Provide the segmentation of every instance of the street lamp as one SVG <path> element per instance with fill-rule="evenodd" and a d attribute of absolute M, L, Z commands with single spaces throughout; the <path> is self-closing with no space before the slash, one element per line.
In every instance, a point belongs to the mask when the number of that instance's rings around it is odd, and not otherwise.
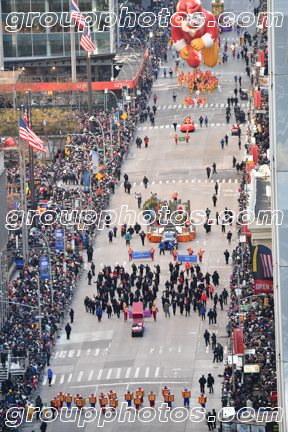
<path fill-rule="evenodd" d="M 113 91 L 107 89 L 107 88 L 104 90 L 104 94 L 106 94 L 110 93 L 114 95 L 116 102 L 116 110 L 118 113 L 118 123 L 119 121 L 119 114 L 118 101 L 117 97 Z"/>
<path fill-rule="evenodd" d="M 106 151 L 105 140 L 104 131 L 101 123 L 95 116 L 91 116 L 89 119 L 90 122 L 93 122 L 94 121 L 98 123 L 101 129 L 102 133 L 103 144 L 104 156 L 104 163 L 106 166 Z"/>
<path fill-rule="evenodd" d="M 135 36 L 133 33 L 131 37 L 133 40 L 138 40 L 140 45 L 141 51 L 142 49 L 142 44 L 139 38 L 135 37 Z"/>

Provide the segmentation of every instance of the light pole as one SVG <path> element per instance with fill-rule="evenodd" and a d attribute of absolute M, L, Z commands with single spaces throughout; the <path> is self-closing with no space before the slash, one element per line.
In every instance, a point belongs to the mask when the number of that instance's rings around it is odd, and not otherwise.
<path fill-rule="evenodd" d="M 90 122 L 94 121 L 98 123 L 101 129 L 102 133 L 103 144 L 104 158 L 104 163 L 106 166 L 106 152 L 105 139 L 104 132 L 101 122 L 94 116 L 90 117 L 89 120 Z"/>
<path fill-rule="evenodd" d="M 116 68 L 115 69 L 119 71 L 122 71 L 124 73 L 125 77 L 126 84 L 127 88 L 127 96 L 129 96 L 129 90 L 128 92 L 129 87 L 128 82 L 127 75 L 123 68 L 119 68 L 121 67 L 118 65 L 114 67 Z M 124 91 L 122 87 L 123 99 L 123 104 L 124 102 Z M 127 102 L 129 103 L 129 99 Z"/>
<path fill-rule="evenodd" d="M 128 64 L 130 66 L 132 74 L 132 80 L 133 82 L 134 73 L 133 69 L 130 63 L 126 60 L 122 60 L 123 62 Z M 135 109 L 135 99 L 133 99 L 133 105 Z M 132 89 L 133 95 L 132 97 L 134 97 L 134 88 Z M 124 70 L 123 71 L 124 73 Z M 131 105 L 132 107 L 132 104 Z"/>
<path fill-rule="evenodd" d="M 104 91 L 105 94 L 110 93 L 114 95 L 116 102 L 116 110 L 118 114 L 118 123 L 119 121 L 119 114 L 118 101 L 117 97 L 114 92 L 109 90 L 106 88 Z"/>
<path fill-rule="evenodd" d="M 138 40 L 139 41 L 141 52 L 142 50 L 142 44 L 139 38 L 135 37 L 135 36 L 133 33 L 132 36 L 131 36 L 133 40 Z"/>

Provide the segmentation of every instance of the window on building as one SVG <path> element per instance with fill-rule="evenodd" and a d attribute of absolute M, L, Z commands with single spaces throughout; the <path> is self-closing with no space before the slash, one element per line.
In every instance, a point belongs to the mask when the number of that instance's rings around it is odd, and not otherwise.
<path fill-rule="evenodd" d="M 33 56 L 35 57 L 40 56 L 38 57 L 46 56 L 47 54 L 47 34 L 33 34 Z"/>
<path fill-rule="evenodd" d="M 16 57 L 16 41 L 17 35 L 15 34 L 4 34 L 3 37 L 4 55 L 4 57 Z"/>
<path fill-rule="evenodd" d="M 18 34 L 17 36 L 18 56 L 19 57 L 25 57 L 32 56 L 32 35 L 30 34 L 24 35 L 26 34 Z"/>

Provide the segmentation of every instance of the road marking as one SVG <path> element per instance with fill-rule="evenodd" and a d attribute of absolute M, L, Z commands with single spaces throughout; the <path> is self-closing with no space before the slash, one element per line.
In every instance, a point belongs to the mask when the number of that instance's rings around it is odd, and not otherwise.
<path fill-rule="evenodd" d="M 160 128 L 163 129 L 164 127 L 164 125 L 161 125 Z"/>
<path fill-rule="evenodd" d="M 143 130 L 147 130 L 147 126 L 145 126 L 144 125 Z"/>
<path fill-rule="evenodd" d="M 180 353 L 182 349 L 179 345 L 178 352 Z"/>
<path fill-rule="evenodd" d="M 42 386 L 43 384 L 43 386 L 46 385 L 47 380 L 47 376 L 45 376 L 43 380 Z"/>
<path fill-rule="evenodd" d="M 177 105 L 173 105 L 172 109 L 173 107 L 173 109 L 177 109 Z"/>
<path fill-rule="evenodd" d="M 239 180 L 235 179 L 235 183 L 238 183 L 238 181 Z"/>
<path fill-rule="evenodd" d="M 74 350 L 70 350 L 68 354 L 68 357 L 73 357 L 75 352 Z"/>
<path fill-rule="evenodd" d="M 148 129 L 151 130 L 154 128 L 151 126 L 149 126 Z"/>
<path fill-rule="evenodd" d="M 95 354 L 93 355 L 97 356 L 99 354 L 100 350 L 98 347 L 96 350 L 95 348 Z"/>
<path fill-rule="evenodd" d="M 214 127 L 216 125 L 213 123 L 209 126 Z"/>
<path fill-rule="evenodd" d="M 154 348 L 151 348 L 150 350 L 150 354 L 152 354 L 154 352 Z"/>
<path fill-rule="evenodd" d="M 202 180 L 198 180 L 198 183 L 202 182 L 200 181 Z"/>
<path fill-rule="evenodd" d="M 220 126 L 220 123 L 216 123 L 216 126 Z"/>
<path fill-rule="evenodd" d="M 157 367 L 155 373 L 155 377 L 158 377 L 160 372 L 160 367 Z"/>
<path fill-rule="evenodd" d="M 163 346 L 160 346 L 159 350 L 159 354 L 162 354 L 163 350 Z"/>
<path fill-rule="evenodd" d="M 229 179 L 228 183 L 231 183 L 232 181 L 233 180 Z"/>
<path fill-rule="evenodd" d="M 224 108 L 224 103 L 221 103 L 220 106 L 222 108 Z M 226 80 L 225 79 L 225 81 L 226 81 Z"/>
<path fill-rule="evenodd" d="M 170 128 L 170 125 L 166 125 L 165 128 Z"/>
<path fill-rule="evenodd" d="M 155 184 L 155 181 L 152 181 L 152 185 Z"/>
<path fill-rule="evenodd" d="M 162 181 L 159 181 L 159 184 L 162 184 Z"/>
<path fill-rule="evenodd" d="M 166 105 L 162 107 L 162 109 L 166 109 L 168 107 Z"/>
<path fill-rule="evenodd" d="M 170 105 L 169 104 L 168 109 L 171 109 L 172 107 L 172 105 Z"/>
<path fill-rule="evenodd" d="M 97 377 L 97 381 L 99 381 L 101 378 L 103 371 L 103 369 L 100 369 Z"/>
<path fill-rule="evenodd" d="M 91 370 L 88 377 L 88 381 L 91 381 L 93 376 L 94 370 Z"/>
<path fill-rule="evenodd" d="M 182 180 L 179 180 L 179 183 L 182 183 Z M 173 182 L 175 182 L 174 180 Z"/>
<path fill-rule="evenodd" d="M 166 183 L 167 185 L 169 182 L 169 180 L 167 180 Z"/>
<path fill-rule="evenodd" d="M 140 370 L 140 367 L 137 367 L 135 373 L 134 378 L 138 378 Z"/>
<path fill-rule="evenodd" d="M 158 129 L 159 126 L 155 126 L 155 129 Z"/>
<path fill-rule="evenodd" d="M 125 373 L 125 378 L 129 378 L 131 370 L 131 368 L 127 368 L 126 375 Z"/>
<path fill-rule="evenodd" d="M 56 352 L 54 358 L 55 359 L 59 356 L 59 352 Z"/>
<path fill-rule="evenodd" d="M 72 379 L 73 374 L 69 374 L 69 376 L 67 382 L 70 383 Z"/>
<path fill-rule="evenodd" d="M 203 182 L 207 183 L 208 180 L 207 179 Z"/>
<path fill-rule="evenodd" d="M 175 183 L 175 180 L 173 180 L 172 183 Z M 178 182 L 181 183 L 181 181 Z"/>
<path fill-rule="evenodd" d="M 212 179 L 211 182 L 212 183 L 215 181 Z"/>
<path fill-rule="evenodd" d="M 82 378 L 83 374 L 83 371 L 80 371 L 77 381 L 78 382 L 80 382 Z"/>
<path fill-rule="evenodd" d="M 64 383 L 65 374 L 62 374 L 60 380 L 60 384 Z"/>
<path fill-rule="evenodd" d="M 136 182 L 135 183 L 134 181 L 133 186 L 136 186 Z"/>
<path fill-rule="evenodd" d="M 56 378 L 57 375 L 53 375 L 52 379 L 51 384 L 55 384 Z"/>
<path fill-rule="evenodd" d="M 182 108 L 182 104 L 179 104 L 178 107 L 178 109 Z"/>
<path fill-rule="evenodd" d="M 121 368 L 118 368 L 117 371 L 116 375 L 116 379 L 119 379 L 120 377 L 121 372 Z"/>
<path fill-rule="evenodd" d="M 149 377 L 149 373 L 150 369 L 149 367 L 146 367 L 145 376 L 145 378 Z"/>
<path fill-rule="evenodd" d="M 67 351 L 61 351 L 59 355 L 59 358 L 65 358 L 66 356 Z"/>
<path fill-rule="evenodd" d="M 224 180 L 223 178 L 222 183 L 225 183 L 225 179 Z"/>
<path fill-rule="evenodd" d="M 188 183 L 188 180 L 186 180 L 185 183 Z"/>
<path fill-rule="evenodd" d="M 87 356 L 90 355 L 91 349 L 88 349 L 87 352 Z"/>
<path fill-rule="evenodd" d="M 193 178 L 192 183 L 195 183 L 195 179 L 194 180 Z"/>
<path fill-rule="evenodd" d="M 82 350 L 78 350 L 77 353 L 77 357 L 80 357 L 81 351 Z"/>

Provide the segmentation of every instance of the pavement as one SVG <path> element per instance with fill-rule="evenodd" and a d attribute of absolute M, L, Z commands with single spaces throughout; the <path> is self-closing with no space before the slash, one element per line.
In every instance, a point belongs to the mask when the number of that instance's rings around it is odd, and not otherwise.
<path fill-rule="evenodd" d="M 206 348 L 203 336 L 205 329 L 216 333 L 217 341 L 224 346 L 224 361 L 229 350 L 226 337 L 227 305 L 222 312 L 218 306 L 217 324 L 208 326 L 208 318 L 204 322 L 192 309 L 190 317 L 181 316 L 178 308 L 175 316 L 166 319 L 160 302 L 165 281 L 169 278 L 168 265 L 171 260 L 168 250 L 160 257 L 156 243 L 155 262 L 149 262 L 149 266 L 159 264 L 161 268 L 160 285 L 157 302 L 159 312 L 156 323 L 151 318 L 145 321 L 146 330 L 143 338 L 131 338 L 131 321 L 125 322 L 115 316 L 108 320 L 105 313 L 100 324 L 95 315 L 85 312 L 84 297 L 96 294 L 96 284 L 89 286 L 86 278 L 89 268 L 86 255 L 84 276 L 72 304 L 75 314 L 70 341 L 64 331 L 65 321 L 50 366 L 54 374 L 51 388 L 48 384 L 46 376 L 39 392 L 43 400 L 48 402 L 60 391 L 74 394 L 79 393 L 86 398 L 92 393 L 108 392 L 111 388 L 116 391 L 120 406 L 124 399 L 124 393 L 128 389 L 134 392 L 139 385 L 145 389 L 144 407 L 149 407 L 147 395 L 152 389 L 156 394 L 156 410 L 163 404 L 161 389 L 164 385 L 169 386 L 175 398 L 173 407 L 181 407 L 183 418 L 178 421 L 175 412 L 165 421 L 158 416 L 146 420 L 142 415 L 134 421 L 122 421 L 119 412 L 107 421 L 104 426 L 106 431 L 146 431 L 148 420 L 155 431 L 181 431 L 191 430 L 191 419 L 183 414 L 183 400 L 180 392 L 186 387 L 191 391 L 190 408 L 199 407 L 198 398 L 200 393 L 199 378 L 211 372 L 215 380 L 214 394 L 208 394 L 206 410 L 220 410 L 221 406 L 223 363 L 214 363 L 211 347 Z M 177 78 L 166 78 L 160 73 L 152 91 L 158 96 L 155 127 L 150 127 L 150 121 L 139 125 L 135 137 L 139 136 L 143 139 L 146 133 L 150 140 L 148 148 L 137 149 L 134 141 L 122 168 L 122 176 L 126 172 L 132 185 L 131 195 L 125 194 L 122 179 L 118 183 L 109 207 L 117 212 L 120 224 L 124 221 L 120 211 L 122 204 L 139 214 L 134 192 L 142 192 L 144 202 L 156 191 L 160 199 L 172 199 L 172 194 L 177 191 L 182 202 L 190 201 L 192 210 L 210 208 L 212 217 L 227 206 L 236 213 L 238 209 L 237 194 L 239 179 L 232 165 L 233 156 L 242 162 L 244 150 L 238 150 L 238 137 L 231 137 L 232 118 L 230 126 L 225 124 L 225 109 L 227 97 L 233 95 L 235 67 L 237 63 L 237 74 L 242 74 L 242 88 L 250 88 L 249 79 L 245 74 L 245 61 L 233 59 L 230 51 L 228 63 L 219 65 L 212 69 L 213 74 L 222 76 L 222 92 L 213 91 L 207 98 L 207 106 L 195 109 L 183 108 L 182 100 L 189 95 L 189 89 L 177 87 Z M 222 234 L 220 225 L 212 226 L 211 233 L 206 234 L 203 226 L 197 226 L 196 237 L 191 246 L 197 255 L 200 246 L 205 251 L 201 268 L 203 274 L 217 270 L 220 275 L 220 285 L 215 291 L 220 295 L 224 287 L 228 288 L 231 269 L 230 265 L 226 265 L 223 253 L 226 248 L 231 252 L 237 246 L 237 235 L 234 222 L 232 228 L 232 244 L 228 245 L 226 234 Z M 94 244 L 94 258 L 96 275 L 103 266 L 120 264 L 130 271 L 131 267 L 125 242 L 120 236 L 120 225 L 117 236 L 112 244 L 108 244 L 108 232 L 106 228 L 99 232 Z M 196 127 L 188 144 L 181 142 L 176 146 L 173 138 L 174 132 L 171 126 L 175 119 L 180 126 L 186 115 L 191 112 L 196 124 L 200 114 L 208 116 L 210 127 L 204 128 Z M 77 431 L 80 424 L 57 420 L 48 424 L 47 432 Z M 146 241 L 143 248 L 140 238 L 133 236 L 131 246 L 134 251 L 149 250 L 151 245 Z M 212 166 L 214 161 L 217 165 L 217 173 L 207 180 L 206 165 Z M 32 424 L 24 423 L 24 429 L 28 432 L 39 429 L 40 425 L 35 419 Z M 212 197 L 216 180 L 219 184 L 217 207 L 213 207 Z M 83 424 L 82 430 L 89 432 L 97 427 L 97 420 Z M 168 63 L 161 66 L 174 69 L 175 60 L 168 50 Z M 227 132 L 229 136 L 228 144 L 222 151 L 220 142 Z M 208 430 L 205 420 L 197 424 L 197 432 Z M 186 253 L 188 243 L 179 243 L 179 253 Z M 173 91 L 177 92 L 177 106 L 171 103 Z M 142 183 L 145 174 L 150 182 L 146 190 Z M 229 35 L 230 39 L 239 40 L 233 30 Z M 207 303 L 207 311 L 214 306 L 210 299 Z M 211 8 L 205 0 L 202 7 Z M 189 72 L 187 64 L 182 70 Z M 204 72 L 207 68 L 201 64 L 201 68 Z M 238 5 L 234 2 L 236 15 Z"/>

